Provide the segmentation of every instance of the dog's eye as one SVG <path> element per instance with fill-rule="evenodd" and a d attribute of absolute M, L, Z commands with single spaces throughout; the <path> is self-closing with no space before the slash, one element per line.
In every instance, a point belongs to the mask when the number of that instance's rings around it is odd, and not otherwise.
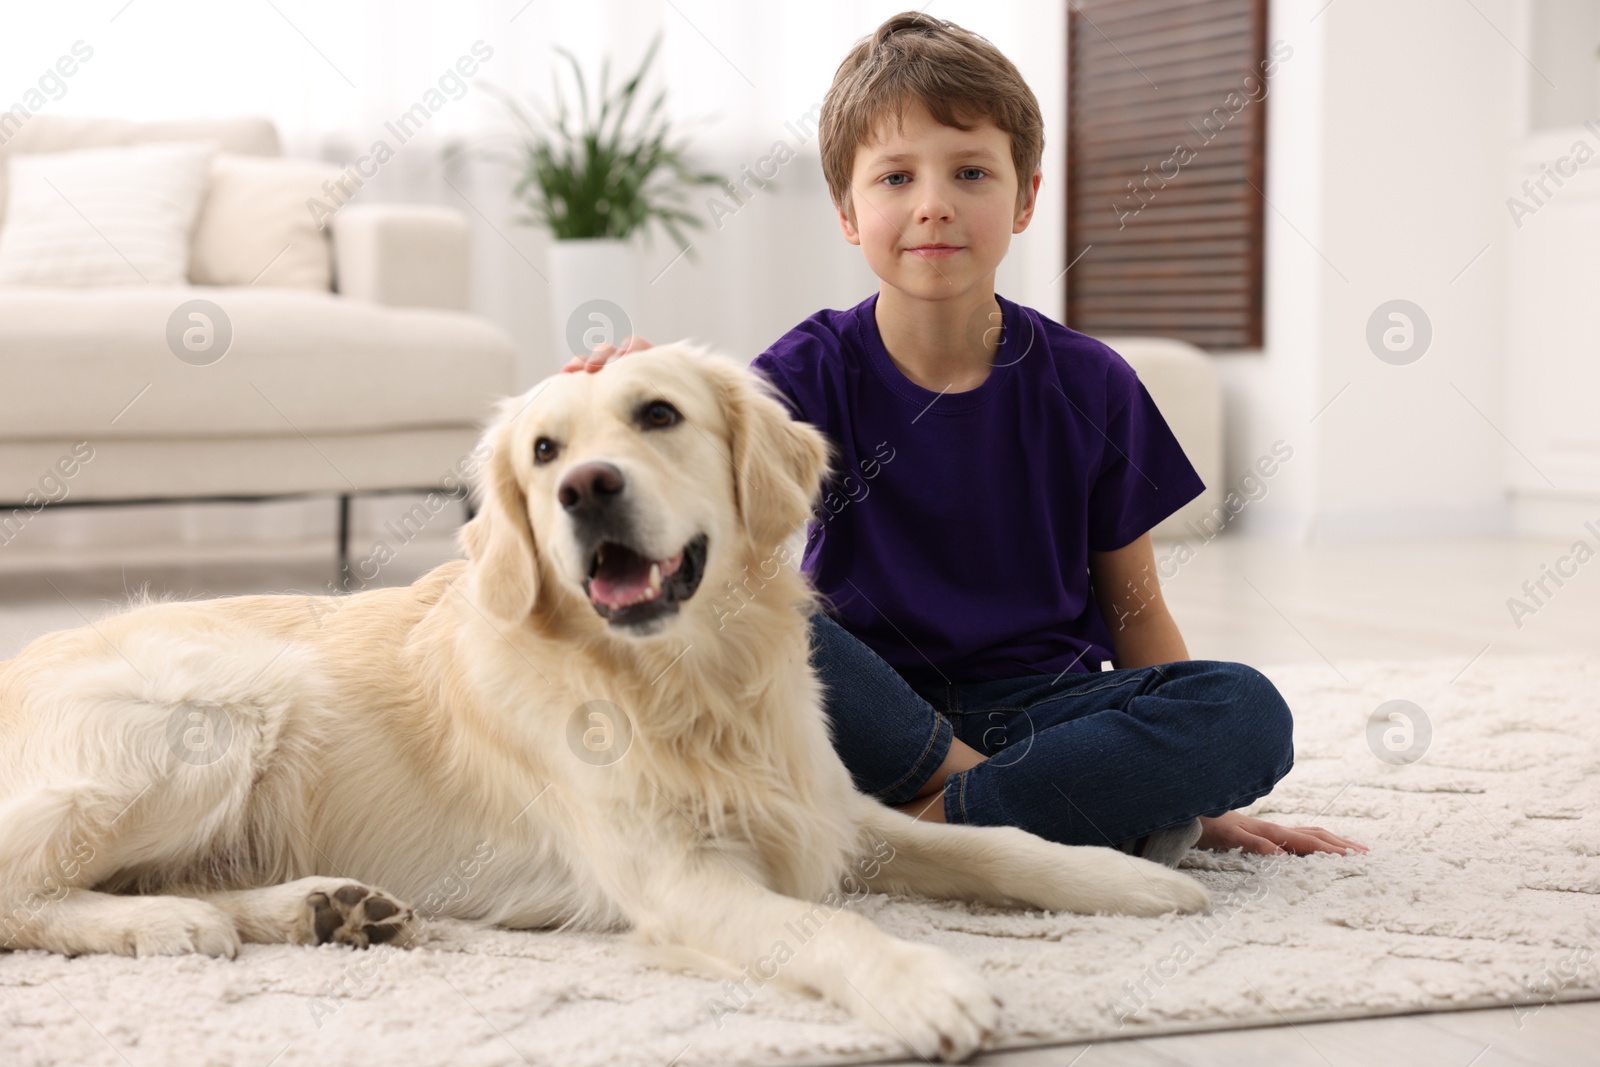
<path fill-rule="evenodd" d="M 556 457 L 559 452 L 559 446 L 548 437 L 539 437 L 534 445 L 534 459 L 536 464 L 548 463 Z"/>
<path fill-rule="evenodd" d="M 649 403 L 642 409 L 641 416 L 644 425 L 648 428 L 664 428 L 677 424 L 683 417 L 673 405 L 663 400 L 656 400 Z"/>

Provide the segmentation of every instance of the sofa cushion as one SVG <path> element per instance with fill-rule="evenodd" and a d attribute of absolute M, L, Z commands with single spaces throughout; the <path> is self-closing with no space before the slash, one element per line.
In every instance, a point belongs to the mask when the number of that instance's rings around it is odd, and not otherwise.
<path fill-rule="evenodd" d="M 327 291 L 332 286 L 332 256 L 327 232 L 317 224 L 307 206 L 308 199 L 325 196 L 323 184 L 338 177 L 342 169 L 334 165 L 310 160 L 261 157 L 219 152 L 212 160 L 208 187 L 194 231 L 188 278 L 194 284 L 300 288 Z"/>
<path fill-rule="evenodd" d="M 137 286 L 90 290 L 0 287 L 0 439 L 72 438 L 77 439 L 334 433 L 474 424 L 487 418 L 492 401 L 512 389 L 514 352 L 508 337 L 485 320 L 462 312 L 391 308 L 321 293 L 284 289 Z"/>
<path fill-rule="evenodd" d="M 7 222 L 0 230 L 0 285 L 69 285 L 73 286 L 179 284 L 187 278 L 191 236 L 208 183 L 210 159 L 216 150 L 213 142 L 172 143 L 85 149 L 56 153 L 12 155 L 4 162 L 8 172 Z"/>
<path fill-rule="evenodd" d="M 215 141 L 222 151 L 261 156 L 276 156 L 282 153 L 275 126 L 266 118 L 248 118 L 170 122 L 137 122 L 120 119 L 71 116 L 46 113 L 31 116 L 0 144 L 0 225 L 4 224 L 5 184 L 4 157 L 16 153 L 64 152 L 84 148 L 176 141 Z"/>

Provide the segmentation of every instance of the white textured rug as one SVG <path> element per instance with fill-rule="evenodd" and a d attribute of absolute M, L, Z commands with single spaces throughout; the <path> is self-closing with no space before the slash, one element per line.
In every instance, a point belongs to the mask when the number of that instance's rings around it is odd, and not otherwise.
<path fill-rule="evenodd" d="M 1361 857 L 1263 858 L 1194 852 L 1186 863 L 1212 890 L 1218 906 L 1210 918 L 1141 919 L 1005 913 L 986 908 L 870 896 L 855 905 L 894 934 L 940 945 L 978 966 L 1006 1002 L 1001 1047 L 1423 1010 L 1547 1002 L 1600 997 L 1600 660 L 1521 658 L 1355 664 L 1268 669 L 1296 712 L 1296 767 L 1253 812 L 1297 824 L 1321 824 L 1373 846 Z M 902 1057 L 896 1045 L 819 1001 L 767 987 L 717 1025 L 715 1005 L 732 1006 L 719 982 L 649 969 L 615 938 L 480 930 L 441 920 L 433 943 L 410 952 L 247 946 L 237 961 L 0 954 L 0 1063 L 8 1065 L 395 1065 L 629 1065 L 847 1062 Z M 1391 699 L 1415 702 L 1407 721 L 1368 717 Z"/>

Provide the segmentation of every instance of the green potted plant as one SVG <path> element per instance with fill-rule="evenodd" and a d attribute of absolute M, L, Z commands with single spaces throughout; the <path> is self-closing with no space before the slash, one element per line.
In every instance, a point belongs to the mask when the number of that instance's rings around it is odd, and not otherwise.
<path fill-rule="evenodd" d="M 691 187 L 723 183 L 723 176 L 694 170 L 685 159 L 685 140 L 673 140 L 671 123 L 662 110 L 667 93 L 660 91 L 632 124 L 642 84 L 662 40 L 657 34 L 636 71 L 614 91 L 609 86 L 610 58 L 603 60 L 597 98 L 592 102 L 578 59 L 567 48 L 555 48 L 570 67 L 576 84 L 577 108 L 570 108 L 556 72 L 553 114 L 536 100 L 530 101 L 533 114 L 508 93 L 491 86 L 490 92 L 504 102 L 515 124 L 518 143 L 507 163 L 519 174 L 512 193 L 522 207 L 517 223 L 545 227 L 552 237 L 548 255 L 551 309 L 559 346 L 552 374 L 569 355 L 585 352 L 600 342 L 617 342 L 632 331 L 642 301 L 635 234 L 650 240 L 652 228 L 659 224 L 685 252 L 691 248 L 683 230 L 702 227 L 705 222 L 684 206 Z"/>

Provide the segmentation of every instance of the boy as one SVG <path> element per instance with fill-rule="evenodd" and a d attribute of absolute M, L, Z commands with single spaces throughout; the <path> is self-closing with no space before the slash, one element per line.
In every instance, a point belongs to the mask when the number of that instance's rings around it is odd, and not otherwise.
<path fill-rule="evenodd" d="M 1037 101 L 1017 70 L 991 43 L 948 22 L 910 11 L 890 18 L 844 58 L 824 103 L 819 135 L 823 166 L 845 240 L 860 246 L 881 287 L 854 309 L 818 312 L 753 361 L 798 417 L 819 427 L 839 447 L 839 471 L 812 523 L 802 566 L 838 614 L 812 617 L 812 647 L 837 750 L 861 789 L 920 819 L 1020 827 L 1064 844 L 1104 844 L 1174 866 L 1191 846 L 1268 853 L 1366 850 L 1319 827 L 1283 827 L 1231 810 L 1265 795 L 1292 766 L 1290 711 L 1261 672 L 1239 663 L 1191 660 L 1161 597 L 1148 530 L 1205 488 L 1132 369 L 1106 346 L 994 294 L 995 271 L 1013 236 L 1029 225 L 1040 184 L 1043 134 Z M 649 343 L 632 337 L 562 368 L 592 371 Z"/>

